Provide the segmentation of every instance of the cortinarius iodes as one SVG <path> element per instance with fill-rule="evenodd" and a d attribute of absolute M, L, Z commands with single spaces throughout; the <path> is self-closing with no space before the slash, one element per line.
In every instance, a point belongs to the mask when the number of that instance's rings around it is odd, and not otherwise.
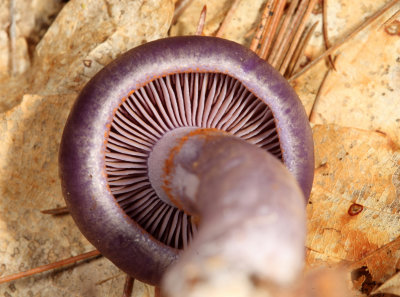
<path fill-rule="evenodd" d="M 166 278 L 166 290 L 173 293 L 209 270 L 209 275 L 213 276 L 217 266 L 281 283 L 287 283 L 295 277 L 303 266 L 305 230 L 305 204 L 312 185 L 314 160 L 311 130 L 302 104 L 285 79 L 268 64 L 251 51 L 234 42 L 212 37 L 192 36 L 168 38 L 150 42 L 129 51 L 100 71 L 83 89 L 73 107 L 64 130 L 60 151 L 60 173 L 63 191 L 69 210 L 81 231 L 102 254 L 131 276 L 152 285 L 159 285 L 163 274 L 172 263 L 177 263 Z M 174 280 L 174 288 L 168 288 L 168 280 Z"/>

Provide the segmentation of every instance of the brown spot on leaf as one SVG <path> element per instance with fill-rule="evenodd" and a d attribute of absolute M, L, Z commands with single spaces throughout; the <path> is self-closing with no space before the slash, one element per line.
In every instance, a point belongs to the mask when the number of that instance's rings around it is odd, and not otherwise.
<path fill-rule="evenodd" d="M 385 27 L 385 32 L 390 35 L 399 35 L 400 37 L 400 21 L 396 20 L 390 23 L 386 26 Z"/>
<path fill-rule="evenodd" d="M 348 212 L 348 213 L 350 216 L 354 216 L 359 214 L 363 210 L 363 206 L 359 204 L 355 203 L 354 203 L 349 207 Z"/>
<path fill-rule="evenodd" d="M 92 63 L 92 61 L 88 59 L 87 60 L 83 60 L 84 66 L 89 67 L 91 67 Z"/>

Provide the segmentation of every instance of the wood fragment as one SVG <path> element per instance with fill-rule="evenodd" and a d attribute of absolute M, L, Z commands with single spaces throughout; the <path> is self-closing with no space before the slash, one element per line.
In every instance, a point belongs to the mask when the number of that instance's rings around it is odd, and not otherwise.
<path fill-rule="evenodd" d="M 197 29 L 195 35 L 203 35 L 204 28 L 206 17 L 207 8 L 206 5 L 204 5 L 202 10 L 200 16 L 198 23 Z"/>
<path fill-rule="evenodd" d="M 328 37 L 327 20 L 327 0 L 322 0 L 322 26 L 323 36 L 325 47 L 325 49 L 328 49 L 331 45 L 331 44 Z M 333 60 L 331 55 L 329 55 L 327 59 L 328 65 L 330 65 L 330 67 L 336 71 L 335 64 L 334 66 Z"/>
<path fill-rule="evenodd" d="M 280 22 L 281 21 L 285 6 L 286 2 L 286 0 L 278 0 L 278 1 L 275 6 L 273 11 L 273 15 L 270 22 L 270 25 L 267 31 L 265 31 L 265 37 L 261 46 L 260 52 L 260 56 L 262 59 L 266 59 L 268 55 L 270 49 L 275 36 L 276 31 Z"/>
<path fill-rule="evenodd" d="M 362 23 L 358 27 L 348 34 L 342 37 L 337 43 L 333 45 L 328 49 L 308 64 L 301 70 L 288 79 L 289 83 L 296 79 L 300 77 L 314 66 L 320 61 L 325 58 L 355 36 L 360 32 L 367 27 L 392 7 L 399 2 L 396 0 L 392 0 L 386 4 L 379 10 L 369 17 Z"/>
<path fill-rule="evenodd" d="M 304 34 L 304 35 L 296 49 L 292 59 L 289 65 L 287 73 L 290 76 L 297 70 L 301 61 L 301 59 L 304 54 L 307 45 L 317 26 L 319 22 L 318 21 L 308 28 Z"/>
<path fill-rule="evenodd" d="M 288 52 L 285 57 L 279 70 L 282 75 L 284 75 L 296 48 L 304 31 L 308 18 L 312 11 L 315 5 L 318 0 L 311 0 L 308 5 L 306 10 L 303 16 L 296 32 L 291 42 Z"/>
<path fill-rule="evenodd" d="M 69 211 L 67 207 L 65 206 L 66 207 L 61 207 L 52 209 L 42 210 L 41 213 L 45 214 L 56 215 L 60 215 L 69 214 Z"/>
<path fill-rule="evenodd" d="M 224 34 L 228 25 L 232 19 L 239 5 L 240 1 L 241 0 L 234 0 L 234 1 L 224 18 L 218 30 L 217 31 L 215 36 L 218 37 L 222 37 Z"/>
<path fill-rule="evenodd" d="M 294 15 L 295 9 L 297 6 L 299 0 L 292 0 L 288 9 L 285 15 L 284 20 L 281 26 L 278 34 L 274 43 L 274 45 L 272 48 L 271 53 L 268 58 L 268 62 L 273 66 L 276 68 L 272 63 L 274 60 L 284 38 L 285 34 L 287 31 L 289 25 Z"/>
<path fill-rule="evenodd" d="M 8 282 L 29 276 L 30 276 L 50 270 L 76 263 L 76 262 L 84 260 L 95 257 L 100 255 L 100 252 L 98 250 L 94 250 L 89 252 L 81 254 L 80 255 L 69 258 L 41 266 L 22 272 L 16 273 L 8 276 L 2 277 L 0 279 L 0 284 Z"/>
<path fill-rule="evenodd" d="M 123 293 L 123 297 L 131 297 L 132 295 L 134 282 L 134 278 L 127 274 L 126 277 L 124 287 Z"/>
<path fill-rule="evenodd" d="M 262 35 L 265 27 L 269 18 L 269 16 L 271 9 L 273 0 L 267 0 L 263 13 L 261 17 L 260 23 L 253 38 L 251 43 L 250 48 L 252 51 L 256 52 L 261 41 Z"/>

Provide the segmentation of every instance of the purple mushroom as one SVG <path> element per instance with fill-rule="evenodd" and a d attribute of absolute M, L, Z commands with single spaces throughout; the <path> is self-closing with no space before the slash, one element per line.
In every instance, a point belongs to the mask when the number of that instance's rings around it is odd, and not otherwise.
<path fill-rule="evenodd" d="M 251 51 L 234 42 L 212 37 L 192 36 L 168 38 L 150 42 L 129 51 L 100 71 L 84 88 L 75 103 L 65 126 L 60 151 L 60 172 L 63 192 L 70 212 L 81 231 L 99 251 L 121 269 L 133 277 L 150 284 L 159 285 L 166 270 L 174 263 L 182 270 L 191 261 L 196 262 L 196 249 L 208 257 L 207 247 L 214 246 L 217 253 L 229 246 L 228 259 L 238 252 L 249 259 L 248 263 L 258 274 L 260 266 L 251 254 L 265 251 L 264 260 L 268 258 L 278 267 L 291 265 L 294 273 L 301 269 L 304 250 L 305 224 L 305 203 L 311 189 L 314 165 L 312 136 L 307 117 L 299 99 L 284 78 L 268 64 Z M 256 240 L 246 254 L 241 246 L 228 245 L 239 233 L 244 240 Z M 284 278 L 278 272 L 277 282 L 284 282 L 293 277 L 290 273 Z M 177 279 L 176 268 L 172 268 L 170 279 Z M 272 256 L 281 249 L 287 256 Z M 271 277 L 270 271 L 261 271 L 262 276 Z M 234 268 L 243 269 L 241 259 Z M 247 233 L 251 224 L 257 232 Z M 183 250 L 182 261 L 177 261 Z"/>

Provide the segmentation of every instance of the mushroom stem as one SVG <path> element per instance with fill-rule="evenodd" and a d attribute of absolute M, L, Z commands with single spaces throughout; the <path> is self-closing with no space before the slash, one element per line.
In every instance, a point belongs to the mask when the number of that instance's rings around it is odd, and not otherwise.
<path fill-rule="evenodd" d="M 179 261 L 168 270 L 163 281 L 163 288 L 167 296 L 248 296 L 255 280 L 271 282 L 277 285 L 287 285 L 295 279 L 303 267 L 304 257 L 304 243 L 306 231 L 304 197 L 296 181 L 280 161 L 267 152 L 234 136 L 216 130 L 198 129 L 181 138 L 179 144 L 172 150 L 166 162 L 167 174 L 164 178 L 164 184 L 172 201 L 186 212 L 197 218 L 199 229 L 193 241 L 182 254 Z"/>

